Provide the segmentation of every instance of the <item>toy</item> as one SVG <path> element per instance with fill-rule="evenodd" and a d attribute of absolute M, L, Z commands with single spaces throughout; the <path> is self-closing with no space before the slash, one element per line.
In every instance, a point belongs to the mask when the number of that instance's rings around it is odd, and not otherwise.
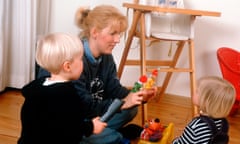
<path fill-rule="evenodd" d="M 144 84 L 144 88 L 149 89 L 153 87 L 155 85 L 157 76 L 158 75 L 158 71 L 157 70 L 153 70 L 150 76 L 147 80 L 148 81 Z"/>
<path fill-rule="evenodd" d="M 164 129 L 162 135 L 162 137 L 159 141 L 155 142 L 148 141 L 146 140 L 140 139 L 137 144 L 168 144 L 172 143 L 172 142 L 174 138 L 174 124 L 172 123 L 167 124 L 169 125 L 164 125 Z"/>
<path fill-rule="evenodd" d="M 134 86 L 131 91 L 132 92 L 136 92 L 140 90 L 143 86 L 144 83 L 147 82 L 147 78 L 148 80 L 147 76 L 143 75 L 144 76 L 141 76 L 137 82 L 135 82 Z"/>
<path fill-rule="evenodd" d="M 149 89 L 153 87 L 155 85 L 157 76 L 158 75 L 158 71 L 157 70 L 153 70 L 150 76 L 151 77 L 147 77 L 146 75 L 141 76 L 137 82 L 135 82 L 134 86 L 131 91 L 132 92 L 136 92 L 140 90 L 142 88 Z"/>
<path fill-rule="evenodd" d="M 162 138 L 164 129 L 165 127 L 161 124 L 159 119 L 157 118 L 153 119 L 152 119 L 147 123 L 146 124 L 144 127 L 143 131 L 141 133 L 140 138 L 143 140 L 154 142 L 156 142 L 160 140 Z"/>
<path fill-rule="evenodd" d="M 107 122 L 118 110 L 119 112 L 119 110 L 124 103 L 125 102 L 121 100 L 116 98 L 117 99 L 114 99 L 112 103 L 109 107 L 107 111 L 100 119 L 102 122 Z"/>

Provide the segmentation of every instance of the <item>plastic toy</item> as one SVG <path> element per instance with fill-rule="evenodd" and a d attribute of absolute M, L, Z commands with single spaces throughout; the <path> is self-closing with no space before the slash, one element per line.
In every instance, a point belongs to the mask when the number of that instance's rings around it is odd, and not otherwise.
<path fill-rule="evenodd" d="M 142 88 L 149 89 L 153 87 L 155 85 L 157 76 L 158 75 L 158 71 L 157 70 L 153 70 L 150 76 L 151 77 L 147 77 L 146 75 L 141 76 L 137 82 L 135 82 L 134 86 L 131 91 L 132 92 L 136 92 L 140 90 Z"/>
<path fill-rule="evenodd" d="M 158 76 L 158 71 L 157 70 L 153 70 L 150 76 L 147 80 L 148 81 L 144 84 L 144 88 L 149 89 L 153 87 L 155 85 L 157 76 Z"/>
<path fill-rule="evenodd" d="M 116 98 L 109 107 L 107 111 L 100 119 L 102 122 L 107 122 L 118 110 L 119 112 L 119 110 L 124 103 L 125 102 L 121 100 Z"/>
<path fill-rule="evenodd" d="M 143 140 L 154 142 L 156 142 L 160 140 L 162 138 L 164 129 L 165 127 L 161 124 L 159 119 L 157 118 L 153 119 L 152 119 L 147 123 L 146 124 L 144 127 L 144 129 L 141 133 L 140 138 Z"/>
<path fill-rule="evenodd" d="M 174 138 L 174 125 L 173 123 L 169 123 L 164 130 L 162 134 L 162 138 L 158 141 L 157 142 L 153 142 L 141 139 L 139 141 L 137 144 L 168 144 L 172 143 L 172 142 Z"/>
<path fill-rule="evenodd" d="M 146 78 L 148 77 L 144 75 L 142 76 L 141 76 L 137 82 L 135 82 L 134 86 L 131 91 L 132 92 L 136 92 L 140 90 L 142 88 L 144 83 L 146 83 L 148 78 Z"/>

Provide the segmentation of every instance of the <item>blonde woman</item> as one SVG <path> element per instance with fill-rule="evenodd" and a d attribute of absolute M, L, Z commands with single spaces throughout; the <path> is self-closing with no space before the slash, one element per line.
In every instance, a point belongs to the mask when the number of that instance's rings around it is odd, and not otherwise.
<path fill-rule="evenodd" d="M 126 17 L 115 7 L 108 5 L 99 5 L 92 9 L 93 10 L 81 8 L 76 11 L 76 25 L 81 29 L 80 38 L 82 41 L 84 49 L 84 55 L 83 59 L 84 69 L 82 74 L 79 79 L 75 81 L 75 86 L 78 90 L 79 95 L 89 100 L 89 103 L 93 103 L 91 108 L 88 112 L 88 117 L 91 118 L 99 115 L 103 115 L 106 111 L 108 107 L 116 97 L 125 101 L 124 105 L 121 107 L 122 111 L 116 114 L 107 122 L 108 126 L 102 133 L 83 138 L 81 143 L 98 144 L 119 144 L 122 140 L 122 136 L 117 130 L 122 127 L 133 119 L 137 113 L 137 105 L 141 104 L 143 100 L 143 95 L 152 96 L 156 93 L 156 89 L 152 89 L 147 91 L 143 91 L 132 93 L 126 88 L 121 85 L 117 75 L 116 65 L 112 55 L 112 51 L 116 45 L 120 42 L 121 35 L 126 31 L 128 23 Z M 43 76 L 42 72 L 39 76 Z"/>
<path fill-rule="evenodd" d="M 197 91 L 193 99 L 193 103 L 199 106 L 200 112 L 200 116 L 193 119 L 185 128 L 181 136 L 177 138 L 173 141 L 173 144 L 209 144 L 213 135 L 211 128 L 212 126 L 208 124 L 210 119 L 210 123 L 212 120 L 215 127 L 219 130 L 224 127 L 228 128 L 228 124 L 226 118 L 228 115 L 234 103 L 235 99 L 235 90 L 233 86 L 227 81 L 221 78 L 215 76 L 211 76 L 207 77 L 204 77 L 198 80 Z M 208 122 L 204 119 L 208 118 Z"/>
<path fill-rule="evenodd" d="M 21 114 L 22 130 L 20 139 L 18 140 L 18 144 L 79 144 L 83 135 L 88 136 L 92 134 L 92 133 L 97 134 L 103 131 L 106 126 L 106 123 L 101 122 L 98 117 L 92 119 L 86 119 L 86 112 L 91 108 L 87 100 L 79 96 L 76 89 L 71 81 L 78 79 L 83 69 L 82 59 L 83 53 L 83 47 L 81 42 L 77 36 L 60 33 L 56 33 L 52 34 L 49 34 L 39 41 L 36 53 L 36 60 L 39 65 L 50 72 L 52 76 L 44 77 L 35 80 L 23 87 L 22 92 L 25 100 L 21 110 Z"/>

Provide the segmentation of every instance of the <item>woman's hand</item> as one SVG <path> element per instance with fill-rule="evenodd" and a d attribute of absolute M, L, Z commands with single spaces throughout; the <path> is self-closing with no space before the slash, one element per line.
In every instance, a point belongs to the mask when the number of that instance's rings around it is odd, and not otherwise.
<path fill-rule="evenodd" d="M 93 132 L 94 134 L 98 134 L 102 132 L 107 125 L 107 123 L 100 121 L 100 119 L 101 118 L 97 117 L 92 120 L 94 128 L 93 127 Z"/>
<path fill-rule="evenodd" d="M 140 105 L 142 103 L 143 99 L 143 91 L 139 91 L 134 93 L 132 92 L 130 92 L 123 100 L 124 102 L 125 100 L 125 102 L 121 108 L 122 109 L 127 109 L 132 107 L 136 105 Z"/>
<path fill-rule="evenodd" d="M 125 101 L 125 102 L 121 108 L 122 109 L 127 109 L 137 105 L 143 104 L 141 103 L 146 102 L 153 98 L 155 95 L 156 97 L 157 91 L 157 87 L 152 87 L 154 88 L 144 89 L 143 89 L 137 92 L 133 93 L 132 92 L 128 94 L 129 95 L 122 100 Z"/>
<path fill-rule="evenodd" d="M 157 87 L 151 87 L 153 88 L 145 89 L 142 90 L 143 94 L 143 102 L 147 102 L 151 99 L 155 97 L 157 94 Z"/>

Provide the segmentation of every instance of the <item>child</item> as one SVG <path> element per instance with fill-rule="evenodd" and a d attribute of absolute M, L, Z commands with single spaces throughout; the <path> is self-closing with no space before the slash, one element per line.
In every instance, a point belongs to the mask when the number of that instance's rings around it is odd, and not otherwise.
<path fill-rule="evenodd" d="M 101 122 L 98 116 L 92 120 L 86 120 L 86 113 L 89 109 L 91 103 L 89 100 L 78 95 L 71 81 L 79 78 L 83 69 L 82 59 L 83 55 L 83 47 L 80 39 L 76 36 L 60 33 L 56 33 L 52 34 L 49 34 L 39 41 L 36 53 L 36 60 L 39 65 L 47 70 L 51 73 L 51 77 L 43 77 L 35 80 L 23 87 L 22 95 L 26 98 L 22 107 L 21 114 L 22 130 L 20 139 L 18 140 L 18 144 L 79 144 L 83 135 L 88 136 L 92 134 L 99 134 L 106 127 L 106 123 Z"/>
<path fill-rule="evenodd" d="M 235 100 L 235 90 L 233 86 L 227 81 L 215 76 L 209 76 L 211 77 L 207 77 L 201 78 L 198 82 L 198 84 L 197 91 L 193 98 L 193 103 L 199 107 L 200 112 L 200 116 L 195 118 L 188 124 L 184 130 L 182 135 L 174 140 L 172 144 L 207 144 L 209 143 L 212 136 L 212 132 L 209 126 L 208 125 L 201 117 L 207 117 L 208 119 L 212 119 L 216 125 L 217 129 L 220 129 L 224 120 L 225 121 L 232 107 Z M 228 122 L 227 125 L 228 127 Z"/>

